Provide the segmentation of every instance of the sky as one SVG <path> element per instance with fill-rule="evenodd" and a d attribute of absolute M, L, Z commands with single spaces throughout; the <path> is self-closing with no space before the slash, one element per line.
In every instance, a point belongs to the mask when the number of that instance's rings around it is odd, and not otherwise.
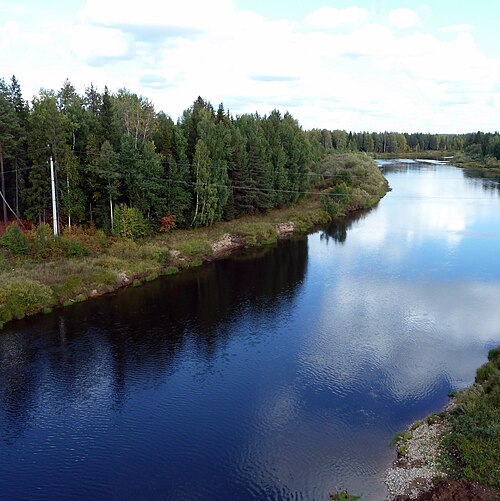
<path fill-rule="evenodd" d="M 370 131 L 457 133 L 500 130 L 500 31 L 496 25 L 500 16 L 500 2 L 489 0 L 470 2 L 451 0 L 428 0 L 421 3 L 400 0 L 140 0 L 2 0 L 0 4 L 0 77 L 9 80 L 14 74 L 20 82 L 25 99 L 30 100 L 42 88 L 59 90 L 67 78 L 81 94 L 91 83 L 101 91 L 106 84 L 112 93 L 124 87 L 151 100 L 157 111 L 163 111 L 176 120 L 200 95 L 217 107 L 220 102 L 234 115 L 257 112 L 264 115 L 275 109 L 290 112 L 305 129 L 318 128 Z"/>

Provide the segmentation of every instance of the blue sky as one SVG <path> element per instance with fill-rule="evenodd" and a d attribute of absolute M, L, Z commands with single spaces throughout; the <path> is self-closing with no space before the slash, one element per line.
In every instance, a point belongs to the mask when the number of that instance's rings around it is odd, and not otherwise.
<path fill-rule="evenodd" d="M 162 0 L 90 0 L 68 1 L 3 0 L 0 5 L 0 76 L 8 80 L 13 73 L 19 79 L 26 98 L 31 99 L 42 87 L 58 89 L 67 77 L 81 93 L 91 82 L 101 90 L 107 85 L 113 91 L 125 87 L 150 99 L 157 108 L 176 118 L 200 95 L 216 105 L 221 101 L 234 114 L 257 111 L 264 114 L 275 108 L 292 113 L 305 128 L 416 131 L 449 133 L 500 129 L 500 36 L 496 24 L 500 16 L 500 2 L 485 0 L 462 2 L 447 0 L 416 2 L 392 0 L 337 1 L 325 0 Z"/>

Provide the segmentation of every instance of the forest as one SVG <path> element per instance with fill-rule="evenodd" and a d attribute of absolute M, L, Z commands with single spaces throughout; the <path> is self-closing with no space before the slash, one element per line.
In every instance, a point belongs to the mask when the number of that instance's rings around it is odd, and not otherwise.
<path fill-rule="evenodd" d="M 500 158 L 500 137 L 498 133 L 476 133 L 461 135 L 349 132 L 342 130 L 304 130 L 288 111 L 283 115 L 275 109 L 263 117 L 256 113 L 233 116 L 220 104 L 217 109 L 200 97 L 175 121 L 145 98 L 123 88 L 112 94 L 106 86 L 101 93 L 91 84 L 81 96 L 67 80 L 59 91 L 41 89 L 30 103 L 24 99 L 19 81 L 13 76 L 10 81 L 0 80 L 0 190 L 2 194 L 0 217 L 4 227 L 15 218 L 25 226 L 46 222 L 52 224 L 50 161 L 53 160 L 59 226 L 91 223 L 107 232 L 122 233 L 123 220 L 132 221 L 139 235 L 167 227 L 197 227 L 290 205 L 298 201 L 318 177 L 321 159 L 331 152 L 403 153 L 425 151 L 465 152 L 471 159 Z"/>

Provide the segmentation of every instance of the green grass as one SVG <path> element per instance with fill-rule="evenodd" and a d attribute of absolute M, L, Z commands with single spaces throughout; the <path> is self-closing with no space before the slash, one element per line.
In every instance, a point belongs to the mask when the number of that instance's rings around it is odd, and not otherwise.
<path fill-rule="evenodd" d="M 464 478 L 489 487 L 500 488 L 500 346 L 489 352 L 488 362 L 477 370 L 476 383 L 467 389 L 457 392 L 456 397 L 456 409 L 447 416 L 449 431 L 443 438 L 443 466 L 453 478 Z"/>
<path fill-rule="evenodd" d="M 44 307 L 54 305 L 55 299 L 52 290 L 46 285 L 35 280 L 27 279 L 12 279 L 1 284 L 0 291 L 0 322 L 5 323 L 13 319 L 21 319 L 28 315 L 32 314 L 39 311 Z"/>

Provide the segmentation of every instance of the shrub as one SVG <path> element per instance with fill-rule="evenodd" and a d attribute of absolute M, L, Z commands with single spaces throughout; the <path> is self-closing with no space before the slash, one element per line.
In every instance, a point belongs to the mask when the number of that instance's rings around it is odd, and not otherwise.
<path fill-rule="evenodd" d="M 47 258 L 55 253 L 57 247 L 55 241 L 52 228 L 46 223 L 42 223 L 36 229 L 34 233 L 34 237 L 33 246 L 34 252 L 37 257 Z"/>
<path fill-rule="evenodd" d="M 138 244 L 131 240 L 119 240 L 112 244 L 112 245 L 109 251 L 108 251 L 110 255 L 123 259 L 130 260 L 136 260 L 140 258 L 140 248 Z"/>
<path fill-rule="evenodd" d="M 162 217 L 160 231 L 165 233 L 168 232 L 176 227 L 176 219 L 175 215 L 167 215 Z"/>
<path fill-rule="evenodd" d="M 158 262 L 162 265 L 164 266 L 169 265 L 172 259 L 172 256 L 169 250 L 161 250 L 158 256 Z"/>
<path fill-rule="evenodd" d="M 20 229 L 17 223 L 11 223 L 7 228 L 4 234 L 0 239 L 0 245 L 7 249 L 10 252 L 15 255 L 25 255 L 29 253 L 30 247 L 30 243 L 28 238 L 24 232 Z"/>
<path fill-rule="evenodd" d="M 124 205 L 120 205 L 116 209 L 115 213 L 114 234 L 123 238 L 127 238 L 132 240 L 136 240 L 145 237 L 148 233 L 148 226 L 141 211 L 135 208 L 131 208 Z"/>
<path fill-rule="evenodd" d="M 74 237 L 64 236 L 59 239 L 59 245 L 62 249 L 65 256 L 70 257 L 81 257 L 89 255 L 90 253 L 89 249 L 86 247 L 77 239 Z"/>
<path fill-rule="evenodd" d="M 38 312 L 44 307 L 53 305 L 55 301 L 52 291 L 48 286 L 44 285 L 37 281 L 28 279 L 9 280 L 0 285 L 0 322 L 6 322 L 14 318 L 20 318 Z"/>
<path fill-rule="evenodd" d="M 66 227 L 64 231 L 64 237 L 68 237 L 75 241 L 77 241 L 90 252 L 94 253 L 98 253 L 109 246 L 108 238 L 102 229 L 96 229 L 94 225 L 91 224 L 87 226 L 78 226 L 74 225 L 70 228 Z"/>
<path fill-rule="evenodd" d="M 349 198 L 351 192 L 348 186 L 343 182 L 341 182 L 328 190 L 322 197 L 322 201 L 323 207 L 328 214 L 333 217 L 337 216 L 342 215 L 347 205 Z"/>

